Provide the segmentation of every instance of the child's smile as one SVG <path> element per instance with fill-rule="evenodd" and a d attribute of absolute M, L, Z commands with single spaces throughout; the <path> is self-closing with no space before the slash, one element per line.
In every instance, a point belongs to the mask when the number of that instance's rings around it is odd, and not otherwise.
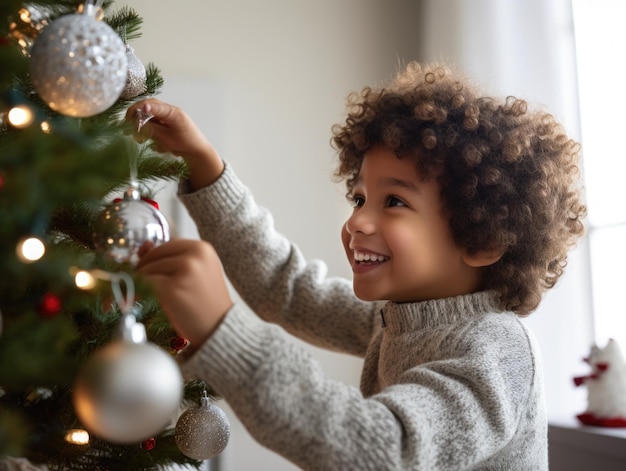
<path fill-rule="evenodd" d="M 372 149 L 366 154 L 357 180 L 351 195 L 354 205 L 353 213 L 344 226 L 342 236 L 345 250 L 353 271 L 355 293 L 361 298 L 367 300 L 390 300 L 398 302 L 407 302 L 448 297 L 469 293 L 479 289 L 480 272 L 465 251 L 454 243 L 442 205 L 439 188 L 436 178 L 424 180 L 417 173 L 414 158 L 398 159 L 392 151 L 380 146 Z"/>

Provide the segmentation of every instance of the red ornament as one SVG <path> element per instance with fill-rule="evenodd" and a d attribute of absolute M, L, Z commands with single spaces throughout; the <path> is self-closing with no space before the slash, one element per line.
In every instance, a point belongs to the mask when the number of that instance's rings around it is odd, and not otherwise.
<path fill-rule="evenodd" d="M 150 451 L 156 447 L 156 442 L 157 444 L 156 438 L 153 437 L 146 440 L 140 444 L 140 445 L 143 450 Z"/>
<path fill-rule="evenodd" d="M 189 343 L 187 339 L 181 336 L 177 336 L 172 340 L 170 345 L 175 352 L 178 352 L 185 348 L 188 344 Z"/>
<path fill-rule="evenodd" d="M 158 210 L 159 208 L 160 210 L 159 205 L 156 201 L 146 197 L 144 197 L 142 195 L 141 200 L 143 201 L 150 204 L 151 205 Z M 117 203 L 123 201 L 123 199 L 121 198 L 116 198 L 112 201 L 115 203 Z"/>
<path fill-rule="evenodd" d="M 40 306 L 40 313 L 42 317 L 53 317 L 59 313 L 62 309 L 62 305 L 61 301 L 59 297 L 52 293 L 45 293 L 42 299 Z"/>

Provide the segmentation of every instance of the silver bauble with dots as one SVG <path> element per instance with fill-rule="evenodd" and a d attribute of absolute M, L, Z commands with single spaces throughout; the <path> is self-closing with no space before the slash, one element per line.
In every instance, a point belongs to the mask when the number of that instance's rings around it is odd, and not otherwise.
<path fill-rule="evenodd" d="M 137 191 L 130 188 L 122 200 L 110 204 L 103 210 L 94 223 L 94 242 L 96 247 L 115 262 L 136 265 L 139 260 L 138 251 L 147 240 L 157 245 L 169 241 L 170 237 L 169 223 L 160 211 L 152 205 L 140 199 Z"/>
<path fill-rule="evenodd" d="M 208 397 L 204 396 L 200 406 L 187 409 L 179 418 L 176 424 L 174 437 L 179 450 L 188 457 L 198 460 L 207 460 L 220 454 L 227 446 L 230 436 L 230 423 L 224 411 L 210 402 Z"/>
<path fill-rule="evenodd" d="M 183 387 L 183 378 L 176 361 L 163 349 L 145 340 L 145 329 L 141 323 L 134 323 L 134 316 L 124 318 L 125 334 L 94 353 L 84 365 L 76 382 L 73 392 L 73 402 L 77 415 L 86 429 L 95 435 L 110 442 L 123 444 L 138 443 L 159 433 L 168 425 L 179 406 L 182 399 Z"/>
<path fill-rule="evenodd" d="M 146 69 L 142 62 L 136 57 L 134 50 L 131 46 L 126 45 L 126 51 L 128 66 L 127 78 L 125 86 L 121 94 L 121 98 L 129 100 L 134 98 L 146 92 L 147 90 L 147 74 Z"/>
<path fill-rule="evenodd" d="M 127 75 L 127 59 L 125 45 L 117 33 L 103 21 L 98 21 L 93 14 L 86 12 L 82 14 L 72 14 L 61 16 L 45 27 L 37 37 L 31 50 L 30 73 L 35 90 L 50 108 L 62 114 L 73 117 L 89 117 L 105 111 L 117 101 L 126 83 Z"/>

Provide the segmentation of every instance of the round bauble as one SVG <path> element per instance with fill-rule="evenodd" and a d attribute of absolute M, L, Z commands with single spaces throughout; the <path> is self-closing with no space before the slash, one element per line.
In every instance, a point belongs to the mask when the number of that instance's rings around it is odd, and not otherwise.
<path fill-rule="evenodd" d="M 210 402 L 207 398 L 203 398 L 201 406 L 188 408 L 178 419 L 175 429 L 175 441 L 181 452 L 192 459 L 201 460 L 207 460 L 220 454 L 227 446 L 230 436 L 230 423 L 224 411 Z"/>
<path fill-rule="evenodd" d="M 157 434 L 167 425 L 178 408 L 182 397 L 183 380 L 178 365 L 170 355 L 156 345 L 147 342 L 135 343 L 124 340 L 115 340 L 95 353 L 85 364 L 74 387 L 73 400 L 76 412 L 83 425 L 92 433 L 101 438 L 113 443 L 127 444 L 140 442 Z"/>
<path fill-rule="evenodd" d="M 138 253 L 140 248 L 147 240 L 157 245 L 169 241 L 170 237 L 169 225 L 166 219 L 158 209 L 149 203 L 140 199 L 136 196 L 127 195 L 121 201 L 117 201 L 106 206 L 94 223 L 94 243 L 97 248 L 114 261 L 118 263 L 129 263 L 134 265 L 138 263 L 139 259 Z"/>
<path fill-rule="evenodd" d="M 103 21 L 98 21 L 92 13 L 62 15 L 45 27 L 37 37 L 31 50 L 30 65 L 30 73 L 35 90 L 50 108 L 62 114 L 73 117 L 89 117 L 107 110 L 119 97 L 126 83 L 128 66 L 125 45 L 117 33 Z"/>

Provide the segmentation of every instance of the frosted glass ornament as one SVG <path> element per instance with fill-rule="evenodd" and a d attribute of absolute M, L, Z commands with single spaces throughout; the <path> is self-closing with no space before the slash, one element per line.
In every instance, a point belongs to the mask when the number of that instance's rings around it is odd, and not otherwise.
<path fill-rule="evenodd" d="M 31 50 L 30 65 L 30 73 L 35 90 L 48 106 L 59 113 L 73 117 L 89 117 L 105 111 L 117 101 L 126 83 L 128 66 L 125 45 L 117 33 L 105 23 L 97 20 L 92 10 L 88 9 L 83 13 L 71 14 L 59 17 L 43 29 L 36 39 Z"/>
<path fill-rule="evenodd" d="M 142 62 L 136 57 L 134 50 L 131 46 L 126 45 L 126 50 L 128 66 L 127 78 L 125 86 L 121 94 L 121 98 L 129 100 L 134 98 L 146 92 L 147 90 L 147 74 L 146 69 Z"/>
<path fill-rule="evenodd" d="M 205 460 L 212 458 L 220 454 L 227 446 L 230 436 L 230 423 L 224 411 L 210 402 L 209 398 L 205 395 L 201 400 L 200 406 L 187 409 L 179 418 L 176 424 L 174 437 L 177 445 L 181 452 L 192 459 Z"/>

